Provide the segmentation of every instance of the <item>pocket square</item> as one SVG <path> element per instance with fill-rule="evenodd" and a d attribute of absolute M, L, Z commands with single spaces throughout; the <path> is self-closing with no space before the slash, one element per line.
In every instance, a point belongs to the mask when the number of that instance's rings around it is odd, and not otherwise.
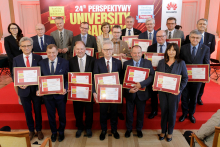
<path fill-rule="evenodd" d="M 61 68 L 59 72 L 61 73 L 63 70 Z"/>
<path fill-rule="evenodd" d="M 210 44 L 211 44 L 211 42 L 207 43 Z"/>

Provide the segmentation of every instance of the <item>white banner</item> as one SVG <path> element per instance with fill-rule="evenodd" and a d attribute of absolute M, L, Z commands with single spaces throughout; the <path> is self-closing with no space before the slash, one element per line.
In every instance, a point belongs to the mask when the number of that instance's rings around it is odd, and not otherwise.
<path fill-rule="evenodd" d="M 181 25 L 181 21 L 182 5 L 182 0 L 163 0 L 162 5 L 162 10 L 161 25 L 161 30 L 166 30 L 167 28 L 166 24 L 167 18 L 171 17 L 175 17 L 177 21 L 176 20 L 176 25 Z"/>

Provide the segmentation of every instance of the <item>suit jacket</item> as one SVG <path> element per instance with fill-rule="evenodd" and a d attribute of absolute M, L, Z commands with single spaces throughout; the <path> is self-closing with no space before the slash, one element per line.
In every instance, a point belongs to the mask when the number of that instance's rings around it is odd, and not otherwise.
<path fill-rule="evenodd" d="M 40 44 L 38 40 L 38 35 L 31 37 L 33 40 L 33 51 L 36 52 L 46 52 L 47 46 L 50 44 L 55 44 L 54 38 L 52 36 L 44 35 L 44 39 L 43 50 L 41 48 L 39 44 Z"/>
<path fill-rule="evenodd" d="M 173 38 L 181 38 L 181 45 L 183 45 L 184 44 L 184 34 L 183 31 L 180 30 L 174 29 Z M 168 30 L 165 30 L 167 36 L 169 36 L 169 34 L 168 34 Z M 167 37 L 167 38 L 169 38 Z"/>
<path fill-rule="evenodd" d="M 97 42 L 98 52 L 102 52 L 103 42 L 103 34 L 99 36 L 97 36 Z M 109 39 L 112 40 L 113 36 L 112 34 L 109 34 Z"/>
<path fill-rule="evenodd" d="M 204 44 L 210 48 L 210 54 L 214 52 L 215 50 L 215 46 L 216 42 L 215 39 L 215 35 L 211 34 L 207 32 L 205 32 L 204 35 L 204 40 L 203 44 Z M 186 44 L 190 43 L 189 36 L 190 35 L 187 35 L 185 40 L 184 44 Z"/>
<path fill-rule="evenodd" d="M 66 60 L 62 58 L 58 57 L 57 57 L 58 59 L 54 75 L 63 75 L 64 81 L 64 87 L 67 91 L 68 89 L 68 78 L 69 66 L 69 62 Z M 51 75 L 50 71 L 48 58 L 44 59 L 39 62 L 39 66 L 41 67 L 41 76 L 47 76 Z M 56 99 L 66 98 L 65 97 L 65 95 L 54 94 L 52 95 L 45 95 L 42 97 L 52 99 L 54 97 Z"/>
<path fill-rule="evenodd" d="M 21 54 L 22 54 L 22 50 L 20 50 L 18 45 L 15 39 L 12 35 L 5 37 L 4 40 L 4 45 L 8 58 L 11 63 L 13 62 L 13 58 Z"/>
<path fill-rule="evenodd" d="M 152 89 L 152 84 L 154 77 L 155 72 L 152 66 L 151 61 L 150 61 L 146 59 L 141 58 L 140 66 L 138 67 L 149 68 L 150 70 L 149 77 L 145 80 L 141 82 L 140 83 L 142 88 L 146 87 L 145 91 L 139 91 L 136 93 L 129 93 L 129 90 L 131 89 L 124 89 L 124 93 L 126 100 L 133 101 L 134 101 L 135 98 L 137 93 L 138 98 L 142 101 L 147 100 L 151 97 L 150 89 Z M 124 73 L 125 73 L 127 66 L 128 65 L 133 66 L 133 59 L 131 59 L 123 63 L 123 69 Z"/>
<path fill-rule="evenodd" d="M 147 52 L 153 52 L 157 53 L 157 43 L 154 44 L 150 45 L 152 46 L 148 46 Z M 167 47 L 169 44 L 170 43 L 166 43 Z"/>
<path fill-rule="evenodd" d="M 76 56 L 72 57 L 69 61 L 69 68 L 70 72 L 80 72 L 78 60 L 78 58 L 79 57 Z M 86 59 L 85 72 L 92 72 L 93 74 L 94 64 L 94 63 L 96 59 L 93 57 L 86 55 Z M 92 90 L 93 94 L 95 92 L 95 88 L 94 84 L 95 86 L 93 76 L 92 74 L 93 90 L 92 88 L 93 92 Z"/>
<path fill-rule="evenodd" d="M 171 74 L 181 75 L 182 76 L 181 78 L 180 89 L 179 87 L 180 93 L 181 93 L 187 84 L 188 80 L 188 75 L 186 66 L 184 61 L 183 60 L 178 63 L 176 60 L 174 63 L 173 68 L 171 72 Z M 157 71 L 161 72 L 165 72 L 165 59 L 161 59 L 163 60 L 160 60 L 158 64 Z"/>
<path fill-rule="evenodd" d="M 30 93 L 30 91 L 36 91 L 37 86 L 35 85 L 33 86 L 27 86 L 27 88 L 25 89 L 20 89 L 22 88 L 18 87 L 18 95 L 21 97 L 28 97 Z M 22 53 L 21 55 L 19 55 L 13 59 L 13 67 L 26 67 L 24 62 L 23 55 Z M 36 54 L 32 54 L 32 63 L 31 67 L 38 66 L 39 66 L 39 62 L 43 59 L 42 58 L 41 56 Z M 12 71 L 12 75 L 13 81 L 14 79 L 13 73 L 14 74 Z"/>
<path fill-rule="evenodd" d="M 138 35 L 142 33 L 140 30 L 133 28 L 134 35 Z M 122 34 L 120 38 L 121 40 L 123 35 L 124 37 L 126 33 L 126 32 L 126 28 L 122 30 Z"/>
<path fill-rule="evenodd" d="M 140 34 L 139 35 L 138 39 L 148 39 L 148 31 L 146 31 Z M 153 40 L 152 44 L 157 43 L 156 36 L 157 31 L 155 29 L 154 32 Z"/>
<path fill-rule="evenodd" d="M 86 47 L 93 48 L 94 48 L 94 56 L 95 58 L 95 53 L 98 52 L 97 47 L 96 38 L 94 36 L 87 34 L 87 38 Z M 78 35 L 72 38 L 72 43 L 71 50 L 70 54 L 73 55 L 73 52 L 76 40 L 77 41 L 82 41 L 81 36 L 81 34 Z"/>

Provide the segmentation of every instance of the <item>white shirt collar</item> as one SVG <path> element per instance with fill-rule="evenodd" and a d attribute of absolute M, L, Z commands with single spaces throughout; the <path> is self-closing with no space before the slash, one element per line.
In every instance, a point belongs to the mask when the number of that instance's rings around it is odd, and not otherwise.
<path fill-rule="evenodd" d="M 105 59 L 107 58 L 104 57 L 106 64 L 107 62 L 108 61 L 110 62 L 108 63 L 112 63 L 112 58 L 111 56 L 110 60 Z"/>
<path fill-rule="evenodd" d="M 39 35 L 38 37 L 39 41 L 41 37 Z M 44 34 L 42 37 L 43 41 L 44 39 Z"/>
<path fill-rule="evenodd" d="M 152 32 L 146 31 L 149 33 L 147 34 L 152 33 L 153 35 L 154 31 L 154 29 Z"/>
<path fill-rule="evenodd" d="M 62 31 L 61 31 L 58 30 L 58 31 L 60 35 L 60 32 L 62 32 L 63 35 L 64 33 L 64 27 Z"/>
<path fill-rule="evenodd" d="M 81 33 L 81 39 L 82 37 L 82 36 L 86 36 L 86 39 L 88 34 L 82 35 Z"/>
<path fill-rule="evenodd" d="M 131 30 L 131 32 L 133 32 L 133 28 L 130 29 L 126 28 L 126 31 Z"/>
<path fill-rule="evenodd" d="M 54 61 L 52 61 L 48 58 L 49 59 L 49 63 L 53 62 L 56 63 L 57 61 L 57 56 Z"/>
<path fill-rule="evenodd" d="M 83 59 L 84 62 L 86 59 L 86 52 L 85 55 L 81 58 L 80 59 L 77 55 L 78 60 Z"/>
<path fill-rule="evenodd" d="M 29 59 L 32 57 L 32 53 L 31 53 L 28 55 Z M 24 59 L 27 55 L 26 56 L 23 52 L 23 54 Z"/>

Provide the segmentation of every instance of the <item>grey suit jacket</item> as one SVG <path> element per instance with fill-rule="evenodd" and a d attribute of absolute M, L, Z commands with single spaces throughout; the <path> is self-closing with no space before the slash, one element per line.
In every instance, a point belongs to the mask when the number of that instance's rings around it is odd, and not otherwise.
<path fill-rule="evenodd" d="M 184 35 L 183 31 L 175 29 L 174 30 L 173 38 L 181 38 L 181 45 L 185 44 L 184 43 Z M 169 35 L 168 32 L 168 30 L 165 30 L 167 36 Z M 168 38 L 169 37 L 167 37 L 167 38 Z"/>
<path fill-rule="evenodd" d="M 59 36 L 59 32 L 58 30 L 51 32 L 50 36 L 52 36 L 54 38 L 56 45 L 59 49 L 68 48 L 68 52 L 65 54 L 59 53 L 59 55 L 57 55 L 66 59 L 69 59 L 71 57 L 70 52 L 71 46 L 72 44 L 73 32 L 69 30 L 64 29 L 64 33 L 63 46 L 61 46 L 61 44 Z"/>

